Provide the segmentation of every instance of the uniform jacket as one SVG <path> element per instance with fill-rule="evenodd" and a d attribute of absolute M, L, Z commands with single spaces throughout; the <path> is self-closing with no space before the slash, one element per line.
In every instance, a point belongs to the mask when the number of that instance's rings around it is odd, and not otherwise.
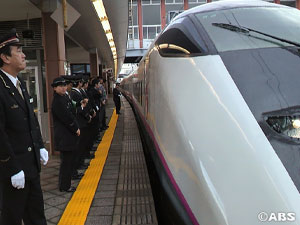
<path fill-rule="evenodd" d="M 121 95 L 120 91 L 116 88 L 114 88 L 113 91 L 113 101 L 116 102 L 120 102 L 120 95 Z"/>
<path fill-rule="evenodd" d="M 72 100 L 76 102 L 77 109 L 76 118 L 78 122 L 80 128 L 86 127 L 88 123 L 89 119 L 90 121 L 90 116 L 89 111 L 87 107 L 81 108 L 81 102 L 84 98 L 81 93 L 80 90 L 78 92 L 76 89 L 72 89 L 70 95 Z"/>
<path fill-rule="evenodd" d="M 8 77 L 0 70 L 0 145 L 1 143 L 0 152 L 0 177 L 9 177 L 23 170 L 25 174 L 25 178 L 31 177 L 35 177 L 41 169 L 40 162 L 40 149 L 44 147 L 38 122 L 29 99 L 30 99 L 24 83 L 19 77 L 24 98 L 23 99 L 14 85 Z"/>
<path fill-rule="evenodd" d="M 101 106 L 101 104 L 102 94 L 97 90 L 93 87 L 92 86 L 89 90 L 88 94 L 90 98 L 91 101 L 93 101 L 93 103 L 96 107 L 98 112 Z"/>
<path fill-rule="evenodd" d="M 93 101 L 91 101 L 88 95 L 86 90 L 82 89 L 80 89 L 81 95 L 82 93 L 83 98 L 85 98 L 89 99 L 87 106 L 87 110 L 88 110 L 90 116 L 94 116 L 93 115 L 95 111 L 94 108 L 96 107 L 93 105 Z"/>
<path fill-rule="evenodd" d="M 80 128 L 74 114 L 72 112 L 73 104 L 72 106 L 71 100 L 69 100 L 68 96 L 62 96 L 56 93 L 54 93 L 52 104 L 52 112 L 54 128 L 54 142 L 55 150 L 60 151 L 74 151 L 76 148 L 78 137 L 75 132 Z"/>

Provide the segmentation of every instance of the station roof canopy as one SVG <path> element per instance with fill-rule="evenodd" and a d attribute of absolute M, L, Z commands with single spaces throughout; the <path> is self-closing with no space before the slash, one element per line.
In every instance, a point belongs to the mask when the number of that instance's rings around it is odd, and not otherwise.
<path fill-rule="evenodd" d="M 106 65 L 106 67 L 114 68 L 114 61 L 110 45 L 107 40 L 106 35 L 96 11 L 93 5 L 93 0 L 67 0 L 67 11 L 72 17 L 73 12 L 69 12 L 68 8 L 73 8 L 76 15 L 79 15 L 78 19 L 66 30 L 65 28 L 66 42 L 71 40 L 77 47 L 85 51 L 86 55 L 97 52 L 101 63 Z M 55 0 L 1 0 L 0 15 L 0 21 L 10 21 L 23 20 L 42 17 L 42 12 L 55 12 L 61 5 L 61 1 Z M 128 18 L 128 1 L 124 0 L 103 0 L 103 4 L 110 24 L 117 53 L 117 73 L 121 68 L 125 57 L 127 40 Z M 74 44 L 70 44 L 66 43 L 66 48 L 74 47 Z M 89 62 L 88 56 L 85 58 L 86 62 Z"/>

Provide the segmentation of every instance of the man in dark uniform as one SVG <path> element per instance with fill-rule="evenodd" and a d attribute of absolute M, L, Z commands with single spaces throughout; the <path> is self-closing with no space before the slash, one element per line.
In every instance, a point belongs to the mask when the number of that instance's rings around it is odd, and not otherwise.
<path fill-rule="evenodd" d="M 91 124 L 91 128 L 93 132 L 92 136 L 93 140 L 96 140 L 98 135 L 99 135 L 100 122 L 99 119 L 100 119 L 99 114 L 101 106 L 101 101 L 102 95 L 99 89 L 100 84 L 99 79 L 95 78 L 97 79 L 92 80 L 90 87 L 89 91 L 88 89 L 89 102 L 91 102 L 93 106 L 95 111 L 96 111 L 96 115 L 92 120 Z"/>
<path fill-rule="evenodd" d="M 60 156 L 61 160 L 59 176 L 59 187 L 60 191 L 64 192 L 74 192 L 76 188 L 71 187 L 71 183 L 72 171 L 74 170 L 74 166 L 77 145 L 80 134 L 80 130 L 77 121 L 75 117 L 72 113 L 72 108 L 73 106 L 66 96 L 66 91 L 67 89 L 65 80 L 61 77 L 54 79 L 52 85 L 54 89 L 54 95 L 52 105 L 52 112 L 54 128 L 54 142 L 55 150 L 60 151 Z"/>
<path fill-rule="evenodd" d="M 89 97 L 87 92 L 89 84 L 89 76 L 83 76 L 83 83 L 81 88 L 80 91 L 83 97 L 84 98 L 88 99 L 88 102 L 86 107 L 89 113 L 91 120 L 89 121 L 87 127 L 88 125 L 87 131 L 88 129 L 86 150 L 84 156 L 84 157 L 90 159 L 94 157 L 94 156 L 89 152 L 93 150 L 93 141 L 94 143 L 93 136 L 92 137 L 93 133 L 92 119 L 96 116 L 96 112 L 93 107 L 92 101 L 89 101 Z"/>
<path fill-rule="evenodd" d="M 113 90 L 113 100 L 115 104 L 116 109 L 116 113 L 119 114 L 120 114 L 121 105 L 121 101 L 120 100 L 121 94 L 118 88 L 119 88 L 119 83 L 116 83 L 116 87 Z"/>
<path fill-rule="evenodd" d="M 26 65 L 25 57 L 17 35 L 14 28 L 11 32 L 0 38 L 0 141 L 1 145 L 0 152 L 0 176 L 3 190 L 3 202 L 0 225 L 22 225 L 22 219 L 25 225 L 47 225 L 44 213 L 43 197 L 40 182 L 40 172 L 41 168 L 40 161 L 45 165 L 48 160 L 48 153 L 43 144 L 38 122 L 34 113 L 25 84 L 17 75 L 21 70 L 25 69 Z"/>
<path fill-rule="evenodd" d="M 87 145 L 88 139 L 89 141 L 88 123 L 91 122 L 91 118 L 90 114 L 89 109 L 87 106 L 88 102 L 88 98 L 84 98 L 80 90 L 83 84 L 82 75 L 78 74 L 78 76 L 77 74 L 73 83 L 73 87 L 70 94 L 72 100 L 76 102 L 77 107 L 76 118 L 78 122 L 81 134 L 79 138 L 77 155 L 75 163 L 76 163 L 76 168 L 78 169 L 83 166 L 84 162 L 84 155 L 86 151 Z"/>
<path fill-rule="evenodd" d="M 80 105 L 76 105 L 78 104 L 74 101 L 72 99 L 70 94 L 72 90 L 75 77 L 74 75 L 64 75 L 60 77 L 62 77 L 65 79 L 67 86 L 67 88 L 66 93 L 64 97 L 67 99 L 67 103 L 71 105 L 73 107 L 69 107 L 69 110 L 75 118 L 78 125 L 78 122 L 76 118 L 77 112 L 78 107 L 82 107 Z M 75 164 L 75 160 L 74 159 L 73 164 L 74 164 L 72 174 L 72 179 L 81 179 L 83 175 L 82 173 L 79 173 L 77 169 Z M 73 155 L 77 155 L 79 150 L 78 146 L 79 138 L 78 138 L 75 144 L 76 146 Z"/>

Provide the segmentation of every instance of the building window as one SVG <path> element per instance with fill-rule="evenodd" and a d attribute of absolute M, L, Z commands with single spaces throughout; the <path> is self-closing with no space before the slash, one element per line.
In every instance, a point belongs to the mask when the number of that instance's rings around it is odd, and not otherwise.
<path fill-rule="evenodd" d="M 90 65 L 88 64 L 71 64 L 71 74 L 84 74 L 89 75 L 90 73 Z"/>
<path fill-rule="evenodd" d="M 134 27 L 134 39 L 139 39 L 138 27 Z"/>
<path fill-rule="evenodd" d="M 159 5 L 160 4 L 160 0 L 142 0 L 142 5 Z"/>
<path fill-rule="evenodd" d="M 184 0 L 166 0 L 165 3 L 168 4 L 183 4 Z"/>
<path fill-rule="evenodd" d="M 168 23 L 175 17 L 181 13 L 182 12 L 184 11 L 182 10 L 178 10 L 176 11 L 169 11 L 168 14 Z"/>
<path fill-rule="evenodd" d="M 142 0 L 142 4 L 145 5 L 149 5 L 150 4 L 150 0 Z"/>
<path fill-rule="evenodd" d="M 156 27 L 149 27 L 148 30 L 148 39 L 155 39 L 156 35 Z"/>
<path fill-rule="evenodd" d="M 189 3 L 193 4 L 202 3 L 206 3 L 206 0 L 189 0 Z"/>

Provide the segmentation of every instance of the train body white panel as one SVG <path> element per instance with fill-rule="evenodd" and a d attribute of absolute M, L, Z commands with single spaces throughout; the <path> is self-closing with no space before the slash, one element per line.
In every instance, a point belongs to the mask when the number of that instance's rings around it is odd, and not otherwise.
<path fill-rule="evenodd" d="M 298 10 L 262 1 L 220 1 L 203 5 L 183 13 L 174 19 L 153 43 L 139 65 L 138 74 L 122 80 L 123 89 L 137 111 L 138 117 L 148 135 L 151 150 L 147 152 L 153 159 L 157 175 L 172 204 L 177 204 L 172 210 L 179 214 L 180 221 L 169 219 L 174 224 L 231 225 L 286 224 L 300 225 L 300 177 L 299 173 L 300 163 L 300 127 L 300 100 L 298 96 L 300 61 L 298 37 L 300 14 Z M 274 25 L 274 17 L 278 18 L 279 23 Z M 254 15 L 259 15 L 259 23 Z"/>
<path fill-rule="evenodd" d="M 261 212 L 293 212 L 300 215 L 300 199 L 299 194 L 281 162 L 253 116 L 219 56 L 210 56 L 179 59 L 162 58 L 155 50 L 150 57 L 150 62 L 156 60 L 155 68 L 150 68 L 147 77 L 149 81 L 149 108 L 148 121 L 166 161 L 176 181 L 200 224 L 223 224 L 240 225 L 242 220 L 244 225 L 252 225 L 260 223 L 257 216 Z M 297 222 L 287 224 L 300 224 L 297 218 Z"/>

